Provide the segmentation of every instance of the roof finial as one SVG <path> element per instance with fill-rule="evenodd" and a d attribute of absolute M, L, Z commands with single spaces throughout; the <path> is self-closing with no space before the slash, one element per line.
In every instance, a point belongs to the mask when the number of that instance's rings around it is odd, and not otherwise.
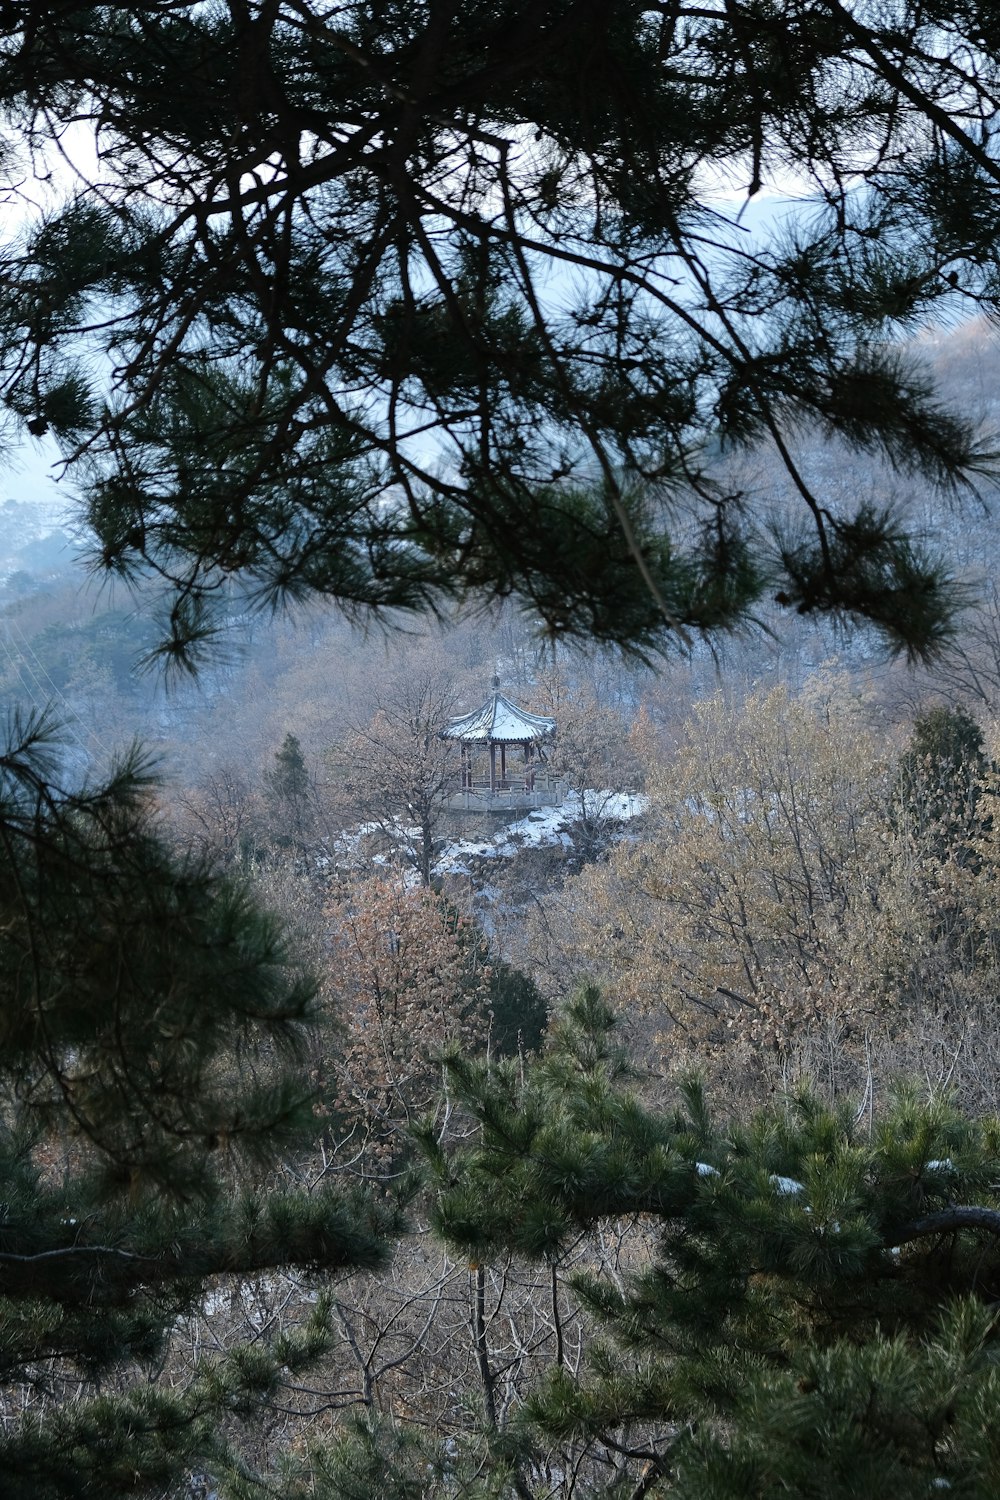
<path fill-rule="evenodd" d="M 500 687 L 500 679 L 499 672 L 495 672 L 492 685 L 494 691 L 498 691 Z"/>

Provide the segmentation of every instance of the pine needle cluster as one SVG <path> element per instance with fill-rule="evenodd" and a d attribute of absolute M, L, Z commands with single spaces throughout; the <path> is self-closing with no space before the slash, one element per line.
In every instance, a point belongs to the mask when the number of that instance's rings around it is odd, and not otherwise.
<path fill-rule="evenodd" d="M 310 1194 L 280 1186 L 274 1171 L 317 1133 L 303 1060 L 314 991 L 285 950 L 275 923 L 238 887 L 197 859 L 176 856 L 157 829 L 150 767 L 136 751 L 91 788 L 59 790 L 60 746 L 50 723 L 36 718 L 12 723 L 0 760 L 0 942 L 4 990 L 0 1036 L 0 1390 L 5 1412 L 0 1454 L 5 1494 L 28 1497 L 145 1493 L 176 1480 L 192 1462 L 223 1461 L 229 1415 L 253 1413 L 267 1402 L 281 1371 L 314 1356 L 326 1336 L 318 1313 L 308 1337 L 240 1347 L 220 1363 L 204 1365 L 187 1386 L 159 1380 L 174 1337 L 217 1279 L 295 1267 L 301 1276 L 381 1262 L 392 1213 L 326 1186 Z"/>

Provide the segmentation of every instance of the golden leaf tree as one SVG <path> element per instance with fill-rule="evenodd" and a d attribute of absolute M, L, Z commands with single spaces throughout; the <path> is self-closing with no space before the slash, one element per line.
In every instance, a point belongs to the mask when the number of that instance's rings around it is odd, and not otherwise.
<path fill-rule="evenodd" d="M 600 978 L 616 1006 L 647 1018 L 667 1055 L 724 1056 L 742 1069 L 764 1049 L 783 1058 L 823 1032 L 841 1062 L 854 1040 L 878 1037 L 895 1049 L 896 1065 L 925 1067 L 929 1041 L 959 1047 L 962 1035 L 985 1035 L 1000 972 L 997 836 L 991 815 L 997 773 L 986 763 L 962 769 L 962 797 L 941 811 L 940 768 L 914 767 L 870 706 L 843 678 L 819 674 L 795 700 L 782 688 L 756 693 L 737 706 L 718 695 L 697 705 L 674 756 L 650 769 L 648 835 L 618 844 L 605 863 L 588 866 L 541 909 L 535 924 L 535 954 L 566 982 L 583 971 Z"/>

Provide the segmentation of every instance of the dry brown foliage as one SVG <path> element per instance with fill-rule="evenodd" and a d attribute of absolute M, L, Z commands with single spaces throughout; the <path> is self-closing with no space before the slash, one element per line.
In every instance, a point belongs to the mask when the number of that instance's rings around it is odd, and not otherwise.
<path fill-rule="evenodd" d="M 751 1087 L 770 1086 L 808 1053 L 822 1076 L 866 1087 L 871 1059 L 891 1042 L 900 1062 L 931 1058 L 917 1038 L 948 1033 L 943 1056 L 952 1056 L 967 1025 L 985 1046 L 983 1031 L 1000 981 L 1000 835 L 985 823 L 966 837 L 899 802 L 899 749 L 852 682 L 830 673 L 816 678 L 794 699 L 782 688 L 752 695 L 735 708 L 718 695 L 696 706 L 675 756 L 649 772 L 650 813 L 645 837 L 620 843 L 603 864 L 588 867 L 535 909 L 530 940 L 535 963 L 554 994 L 585 972 L 597 977 L 615 1003 L 640 1023 L 660 1067 L 695 1062 Z"/>
<path fill-rule="evenodd" d="M 484 1047 L 488 1032 L 487 1004 L 490 975 L 484 946 L 467 918 L 452 911 L 433 891 L 409 886 L 400 878 L 377 877 L 339 888 L 325 908 L 331 927 L 330 983 L 337 996 L 344 1029 L 340 1053 L 333 1065 L 337 1080 L 337 1104 L 365 1142 L 365 1170 L 388 1164 L 399 1154 L 407 1127 L 434 1108 L 444 1120 L 448 1110 L 440 1058 L 447 1046 Z"/>

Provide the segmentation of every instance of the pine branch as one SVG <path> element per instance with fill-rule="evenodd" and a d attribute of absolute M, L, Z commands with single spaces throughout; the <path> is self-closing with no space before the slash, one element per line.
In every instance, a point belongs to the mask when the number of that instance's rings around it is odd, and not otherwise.
<path fill-rule="evenodd" d="M 885 1245 L 895 1245 L 930 1236 L 955 1232 L 965 1229 L 979 1230 L 1000 1238 L 1000 1211 L 984 1207 L 955 1205 L 912 1220 L 885 1236 Z"/>

